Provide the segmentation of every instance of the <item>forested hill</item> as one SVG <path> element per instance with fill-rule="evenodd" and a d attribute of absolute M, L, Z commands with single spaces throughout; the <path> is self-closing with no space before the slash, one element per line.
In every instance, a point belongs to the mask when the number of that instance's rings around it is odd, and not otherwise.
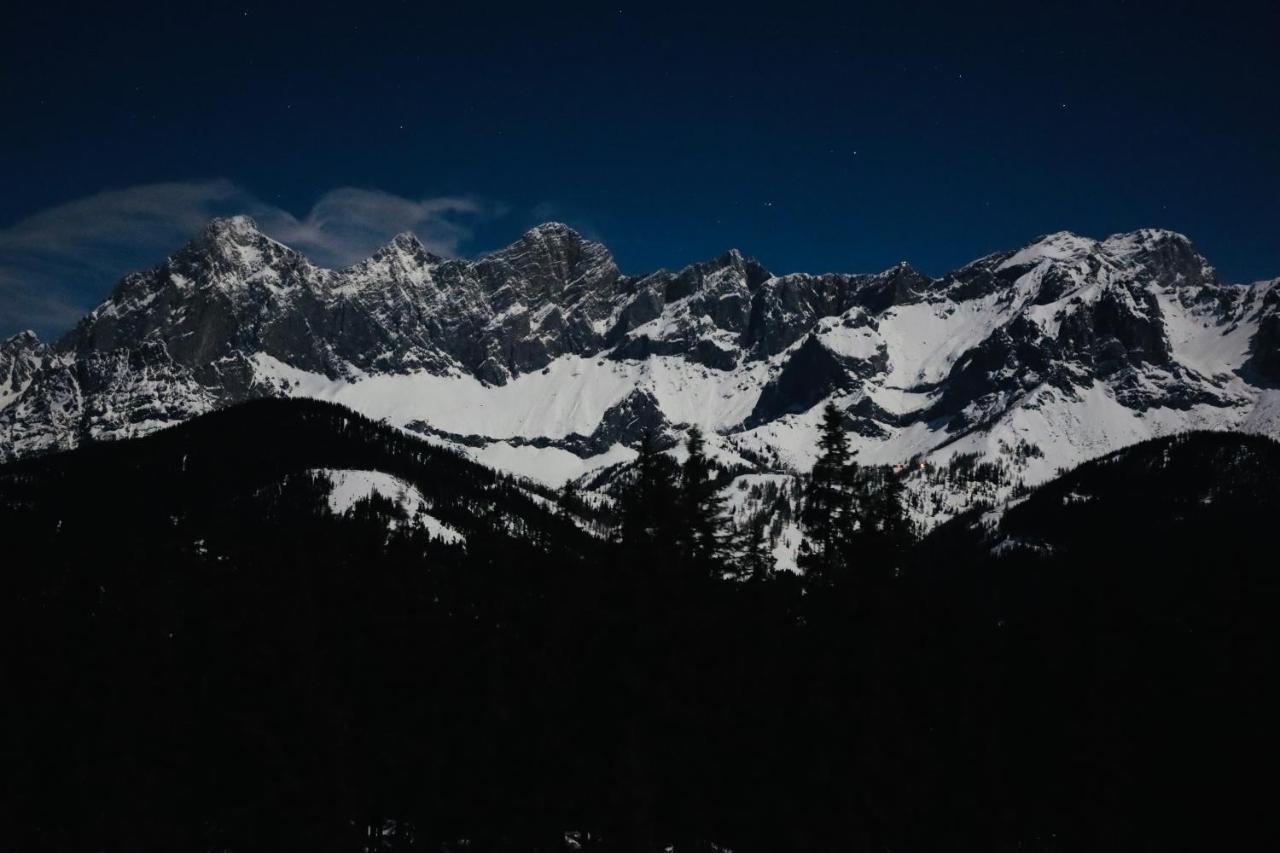
<path fill-rule="evenodd" d="M 941 716 L 975 739 L 958 749 L 1015 793 L 1009 799 L 1042 815 L 1033 824 L 1060 827 L 1032 848 L 1080 850 L 1079 827 L 1094 827 L 1093 849 L 1209 850 L 1227 837 L 1248 838 L 1270 823 L 1271 805 L 1249 770 L 1261 756 L 1280 756 L 1275 681 L 1280 641 L 1275 616 L 1280 597 L 1275 525 L 1280 515 L 1280 444 L 1265 437 L 1196 433 L 1141 443 L 1090 462 L 1053 480 L 1005 511 L 976 512 L 941 527 L 917 547 L 908 581 L 896 596 L 918 641 L 909 655 L 952 664 L 934 671 L 932 687 L 948 708 Z"/>
<path fill-rule="evenodd" d="M 1261 438 L 1197 434 L 1138 445 L 1072 471 L 1006 510 L 963 518 L 912 544 L 896 524 L 894 477 L 852 465 L 833 411 L 801 514 L 809 539 L 802 575 L 769 571 L 754 540 L 735 546 L 707 523 L 716 500 L 705 458 L 693 451 L 681 467 L 644 446 L 616 506 L 595 519 L 617 523 L 586 534 L 583 518 L 513 480 L 335 406 L 305 401 L 265 401 L 222 411 L 136 441 L 114 442 L 0 467 L 0 690 L 0 848 L 31 850 L 637 851 L 1024 850 L 1178 850 L 1228 846 L 1269 826 L 1271 804 L 1250 771 L 1275 755 L 1276 580 L 1272 524 L 1280 510 L 1280 447 Z M 334 508 L 344 487 L 384 482 L 374 472 L 399 484 Z"/>
<path fill-rule="evenodd" d="M 931 536 L 925 550 L 948 549 L 952 570 L 960 559 L 986 563 L 992 550 L 1010 554 L 1021 552 L 1086 564 L 1127 562 L 1140 565 L 1187 562 L 1192 555 L 1225 567 L 1258 556 L 1258 546 L 1267 547 L 1267 533 L 1280 500 L 1280 442 L 1263 436 L 1215 432 L 1196 432 L 1142 442 L 1085 463 L 1038 488 L 1027 497 L 993 511 L 981 510 L 956 519 Z"/>
<path fill-rule="evenodd" d="M 587 536 L 555 511 L 550 490 L 476 464 L 454 450 L 433 445 L 337 405 L 313 400 L 262 399 L 212 413 L 136 442 L 87 445 L 76 451 L 46 455 L 0 468 L 0 502 L 13 523 L 21 518 L 28 535 L 46 529 L 66 541 L 88 538 L 105 553 L 138 536 L 155 549 L 157 537 L 191 541 L 225 533 L 224 546 L 251 549 L 265 544 L 249 534 L 253 530 L 277 537 L 257 524 L 241 528 L 263 513 L 300 515 L 321 510 L 330 484 L 308 481 L 351 472 L 382 472 L 411 493 L 428 513 L 480 549 L 552 539 L 568 554 L 585 545 Z M 400 508 L 413 515 L 417 507 L 389 507 L 375 499 L 366 509 L 394 516 Z"/>

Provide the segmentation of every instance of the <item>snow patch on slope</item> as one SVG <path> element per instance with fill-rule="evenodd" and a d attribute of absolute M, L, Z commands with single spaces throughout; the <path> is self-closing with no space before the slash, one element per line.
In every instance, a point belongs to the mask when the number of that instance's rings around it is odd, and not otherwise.
<path fill-rule="evenodd" d="M 890 370 L 881 382 L 887 387 L 908 389 L 921 384 L 931 385 L 943 381 L 958 358 L 980 343 L 1013 315 L 1013 308 L 1003 294 L 993 294 L 986 297 L 959 302 L 925 302 L 895 306 L 885 311 L 878 320 L 879 332 L 888 350 Z"/>
<path fill-rule="evenodd" d="M 461 446 L 456 448 L 484 465 L 547 485 L 559 488 L 569 480 L 578 478 L 591 471 L 634 459 L 637 452 L 621 444 L 615 444 L 603 454 L 584 458 L 561 448 L 551 447 L 540 448 L 528 445 L 519 446 L 503 441 L 497 441 L 480 448 Z"/>
<path fill-rule="evenodd" d="M 415 486 L 387 473 L 378 471 L 346 469 L 315 469 L 309 473 L 324 475 L 333 485 L 328 497 L 329 508 L 334 514 L 341 515 L 347 513 L 360 501 L 376 494 L 394 502 L 407 514 L 411 523 L 420 526 L 433 536 L 449 544 L 465 542 L 465 535 L 426 512 L 429 503 Z"/>

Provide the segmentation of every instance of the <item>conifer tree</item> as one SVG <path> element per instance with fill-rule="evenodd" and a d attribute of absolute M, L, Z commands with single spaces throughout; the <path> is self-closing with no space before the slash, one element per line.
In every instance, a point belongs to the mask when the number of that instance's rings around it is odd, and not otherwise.
<path fill-rule="evenodd" d="M 911 521 L 904 510 L 904 487 L 901 479 L 891 471 L 886 470 L 882 476 L 868 480 L 861 504 L 859 527 L 854 548 L 869 561 L 868 572 L 864 572 L 865 580 L 886 580 L 896 575 L 904 552 L 914 537 Z"/>
<path fill-rule="evenodd" d="M 697 571 L 715 574 L 724 569 L 726 542 L 723 513 L 724 500 L 719 493 L 705 447 L 705 439 L 699 427 L 692 427 L 688 432 L 686 442 L 688 456 L 681 473 L 680 490 L 680 509 L 681 519 L 678 542 L 682 558 L 689 567 Z"/>
<path fill-rule="evenodd" d="M 799 557 L 799 564 L 808 578 L 817 583 L 831 583 L 848 560 L 854 526 L 857 522 L 854 489 L 856 466 L 848 446 L 841 414 L 833 402 L 824 408 L 818 445 L 819 457 L 811 473 L 800 518 L 806 534 Z"/>
<path fill-rule="evenodd" d="M 766 526 L 766 516 L 762 513 L 750 521 L 746 529 L 740 560 L 740 570 L 739 575 L 741 579 L 758 582 L 767 579 L 775 570 L 776 562 L 772 552 Z"/>
<path fill-rule="evenodd" d="M 560 516 L 583 515 L 584 503 L 576 483 L 573 479 L 568 479 L 563 485 L 557 497 L 557 506 Z"/>
<path fill-rule="evenodd" d="M 680 494 L 677 481 L 677 469 L 672 460 L 657 450 L 655 437 L 647 430 L 641 439 L 631 478 L 620 500 L 620 541 L 628 555 L 643 560 L 653 558 L 658 551 L 664 549 L 670 551 L 677 537 L 677 522 L 676 515 Z"/>

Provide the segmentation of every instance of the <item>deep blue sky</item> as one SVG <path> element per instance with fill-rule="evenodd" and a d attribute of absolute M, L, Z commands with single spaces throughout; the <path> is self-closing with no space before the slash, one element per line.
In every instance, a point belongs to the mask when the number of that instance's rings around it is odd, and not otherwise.
<path fill-rule="evenodd" d="M 311 210 L 337 188 L 354 187 L 412 200 L 453 199 L 406 215 L 448 249 L 469 255 L 498 247 L 543 218 L 563 219 L 609 244 L 626 272 L 677 266 L 738 246 L 778 271 L 878 270 L 905 258 L 931 274 L 1059 228 L 1096 236 L 1151 225 L 1187 232 L 1230 281 L 1280 276 L 1280 3 L 849 4 L 841 11 L 808 11 L 792 3 L 757 12 L 643 6 L 439 5 L 419 3 L 198 4 L 9 7 L 0 37 L 3 188 L 0 212 L 0 334 L 24 322 L 50 333 L 104 293 L 117 271 L 161 257 L 204 210 L 275 209 L 301 229 L 356 212 L 373 217 L 372 231 L 405 219 L 361 204 Z M 126 233 L 63 234 L 111 219 L 142 196 L 150 208 Z M 92 262 L 58 257 L 89 243 Z M 172 233 L 154 222 L 175 204 Z"/>

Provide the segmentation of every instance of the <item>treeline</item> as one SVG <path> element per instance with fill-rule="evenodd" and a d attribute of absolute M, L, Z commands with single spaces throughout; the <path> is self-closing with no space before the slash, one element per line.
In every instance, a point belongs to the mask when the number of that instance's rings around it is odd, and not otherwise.
<path fill-rule="evenodd" d="M 917 533 L 905 510 L 903 472 L 886 466 L 867 468 L 858 466 L 838 409 L 830 404 L 824 410 L 818 446 L 818 460 L 811 474 L 800 478 L 795 497 L 771 483 L 752 487 L 757 509 L 736 520 L 726 509 L 725 487 L 733 481 L 734 470 L 717 466 L 708 456 L 704 434 L 696 427 L 689 429 L 682 444 L 684 461 L 661 451 L 654 435 L 643 435 L 636 457 L 609 486 L 618 498 L 611 506 L 590 504 L 573 480 L 564 486 L 558 503 L 567 515 L 594 521 L 593 530 L 616 543 L 629 560 L 649 564 L 657 551 L 665 571 L 741 581 L 763 581 L 777 572 L 774 550 L 781 523 L 797 521 L 803 534 L 797 565 L 807 586 L 872 583 L 897 574 Z"/>
<path fill-rule="evenodd" d="M 764 530 L 727 525 L 714 468 L 696 431 L 681 464 L 646 441 L 604 526 L 587 533 L 572 490 L 549 508 L 518 483 L 327 404 L 279 401 L 236 408 L 152 437 L 0 468 L 0 689 L 0 848 L 20 850 L 707 851 L 1197 849 L 1264 825 L 1266 798 L 1239 773 L 1246 749 L 1265 755 L 1273 705 L 1263 694 L 1273 676 L 1275 583 L 1262 519 L 1280 507 L 1280 457 L 1261 444 L 1230 465 L 1232 445 L 1205 439 L 1083 472 L 1018 506 L 1011 531 L 1053 546 L 992 559 L 992 545 L 961 524 L 915 541 L 892 472 L 856 466 L 834 410 L 825 415 L 818 464 L 803 490 L 801 574 L 774 571 Z M 465 548 L 442 545 L 411 524 L 386 524 L 399 509 L 376 498 L 337 518 L 327 511 L 321 468 L 383 469 L 415 485 L 467 539 Z M 1216 539 L 1232 570 L 1209 564 Z"/>

